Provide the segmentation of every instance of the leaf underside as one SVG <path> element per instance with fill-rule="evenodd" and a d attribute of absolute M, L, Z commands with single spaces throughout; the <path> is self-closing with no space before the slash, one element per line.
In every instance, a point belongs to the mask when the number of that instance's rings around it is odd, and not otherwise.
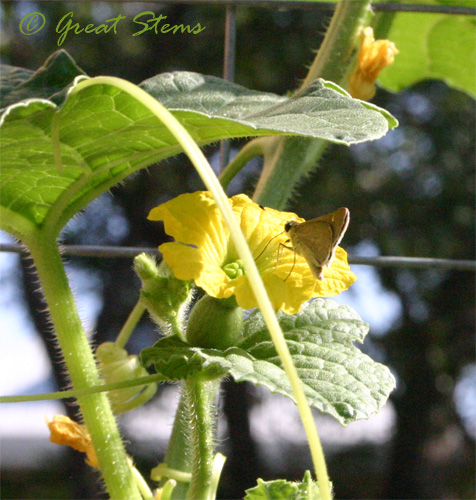
<path fill-rule="evenodd" d="M 475 16 L 401 12 L 397 14 L 393 20 L 387 38 L 396 44 L 399 51 L 395 58 L 395 62 L 383 71 L 378 82 L 384 87 L 392 91 L 400 91 L 424 79 L 439 79 L 444 81 L 450 86 L 476 97 L 476 42 L 475 38 L 476 20 Z M 452 0 L 446 3 L 451 6 L 468 6 L 475 7 L 474 1 L 465 2 Z"/>

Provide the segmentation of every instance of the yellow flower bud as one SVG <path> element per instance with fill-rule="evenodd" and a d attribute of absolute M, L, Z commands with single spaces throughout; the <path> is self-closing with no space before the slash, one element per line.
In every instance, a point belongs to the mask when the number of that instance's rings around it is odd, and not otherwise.
<path fill-rule="evenodd" d="M 399 52 L 392 41 L 384 40 L 375 40 L 372 27 L 367 27 L 362 30 L 360 43 L 357 60 L 357 66 L 349 78 L 348 90 L 352 97 L 364 100 L 370 100 L 376 93 L 375 82 L 382 69 L 394 62 L 394 56 Z"/>
<path fill-rule="evenodd" d="M 55 415 L 52 421 L 46 420 L 50 433 L 50 441 L 56 444 L 69 446 L 78 451 L 86 453 L 87 457 L 86 462 L 91 466 L 99 469 L 99 464 L 97 460 L 96 454 L 92 444 L 91 439 L 86 427 L 73 421 L 69 417 L 62 415 Z"/>

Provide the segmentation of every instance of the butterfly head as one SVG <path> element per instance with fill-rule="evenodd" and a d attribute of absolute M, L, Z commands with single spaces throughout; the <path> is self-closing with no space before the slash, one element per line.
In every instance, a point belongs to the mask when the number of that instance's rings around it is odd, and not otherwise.
<path fill-rule="evenodd" d="M 289 233 L 293 227 L 297 226 L 297 225 L 301 224 L 300 222 L 293 220 L 286 222 L 284 228 L 286 233 Z"/>

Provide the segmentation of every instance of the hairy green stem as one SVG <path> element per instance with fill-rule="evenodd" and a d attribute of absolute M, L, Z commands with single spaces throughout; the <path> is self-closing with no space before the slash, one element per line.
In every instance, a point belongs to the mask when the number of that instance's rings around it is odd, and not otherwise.
<path fill-rule="evenodd" d="M 274 156 L 268 160 L 265 155 L 265 160 L 262 173 L 252 200 L 259 204 L 281 210 L 285 209 L 293 191 L 303 179 L 315 166 L 329 142 L 319 139 L 312 139 L 301 137 L 293 137 L 277 138 L 273 137 L 276 152 Z"/>
<path fill-rule="evenodd" d="M 396 12 L 379 12 L 373 16 L 371 24 L 374 30 L 374 34 L 376 39 L 385 39 L 387 38 L 396 15 Z"/>
<path fill-rule="evenodd" d="M 189 406 L 189 398 L 186 390 L 183 387 L 179 404 L 177 409 L 170 439 L 164 461 L 168 467 L 186 473 L 190 473 L 192 469 L 192 461 L 190 437 Z M 189 483 L 183 482 L 178 482 L 171 494 L 171 500 L 183 500 L 186 496 L 189 487 Z M 168 479 L 165 476 L 161 483 L 161 487 L 165 485 Z"/>
<path fill-rule="evenodd" d="M 26 243 L 34 260 L 53 323 L 59 344 L 74 388 L 84 389 L 101 384 L 94 357 L 81 323 L 55 240 L 40 233 Z M 140 500 L 141 496 L 132 473 L 118 428 L 107 397 L 105 393 L 84 395 L 77 399 L 84 422 L 88 428 L 108 492 L 113 500 Z"/>
<path fill-rule="evenodd" d="M 208 381 L 204 380 L 198 376 L 186 380 L 185 389 L 188 398 L 190 435 L 193 459 L 192 464 L 192 477 L 186 500 L 210 500 L 214 487 L 213 475 L 214 471 L 214 442 L 215 420 L 213 413 L 214 401 L 218 385 L 218 381 Z"/>
<path fill-rule="evenodd" d="M 338 3 L 330 24 L 323 41 L 305 79 L 302 84 L 302 88 L 306 87 L 316 79 L 321 78 L 340 84 L 345 74 L 350 62 L 355 42 L 364 23 L 367 19 L 370 13 L 370 0 L 341 0 Z"/>
<path fill-rule="evenodd" d="M 330 142 L 319 139 L 312 139 L 297 137 L 280 137 L 274 138 L 277 154 L 265 160 L 262 174 L 257 185 L 253 199 L 258 203 L 278 209 L 284 209 L 297 186 L 316 166 Z M 351 58 L 356 39 L 363 25 L 367 20 L 370 14 L 370 0 L 341 0 L 337 6 L 323 42 L 301 88 L 305 87 L 319 77 L 343 85 L 343 79 L 351 64 Z"/>

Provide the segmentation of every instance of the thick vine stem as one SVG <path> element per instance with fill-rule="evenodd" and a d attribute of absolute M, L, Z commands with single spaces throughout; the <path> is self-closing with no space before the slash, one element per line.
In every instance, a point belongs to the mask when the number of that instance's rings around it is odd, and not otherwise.
<path fill-rule="evenodd" d="M 329 143 L 321 139 L 312 139 L 297 137 L 281 137 L 276 139 L 276 149 L 279 153 L 270 159 L 266 158 L 262 174 L 260 178 L 253 198 L 255 202 L 278 209 L 284 209 L 294 190 L 302 179 L 314 169 Z M 305 87 L 317 78 L 321 78 L 341 84 L 351 63 L 352 51 L 361 28 L 370 16 L 370 0 L 341 0 L 337 6 L 323 42 L 309 71 L 301 87 Z"/>
<path fill-rule="evenodd" d="M 274 155 L 271 159 L 265 158 L 262 173 L 252 200 L 262 205 L 272 207 L 279 210 L 284 210 L 293 191 L 299 183 L 315 167 L 318 160 L 328 145 L 328 142 L 320 139 L 312 139 L 300 137 L 272 137 L 276 150 Z"/>
<path fill-rule="evenodd" d="M 342 0 L 339 1 L 324 39 L 306 77 L 303 82 L 301 88 L 304 88 L 318 78 L 322 78 L 340 84 L 346 72 L 350 62 L 354 45 L 356 40 L 365 21 L 367 20 L 370 13 L 370 0 Z"/>
<path fill-rule="evenodd" d="M 38 232 L 29 241 L 25 241 L 30 251 L 38 272 L 44 295 L 49 307 L 51 317 L 68 372 L 74 388 L 83 389 L 100 385 L 100 380 L 93 354 L 80 320 L 55 239 Z M 119 431 L 107 397 L 105 393 L 84 395 L 77 399 L 84 422 L 89 431 L 109 495 L 115 500 L 141 500 L 142 498 L 131 470 Z"/>

